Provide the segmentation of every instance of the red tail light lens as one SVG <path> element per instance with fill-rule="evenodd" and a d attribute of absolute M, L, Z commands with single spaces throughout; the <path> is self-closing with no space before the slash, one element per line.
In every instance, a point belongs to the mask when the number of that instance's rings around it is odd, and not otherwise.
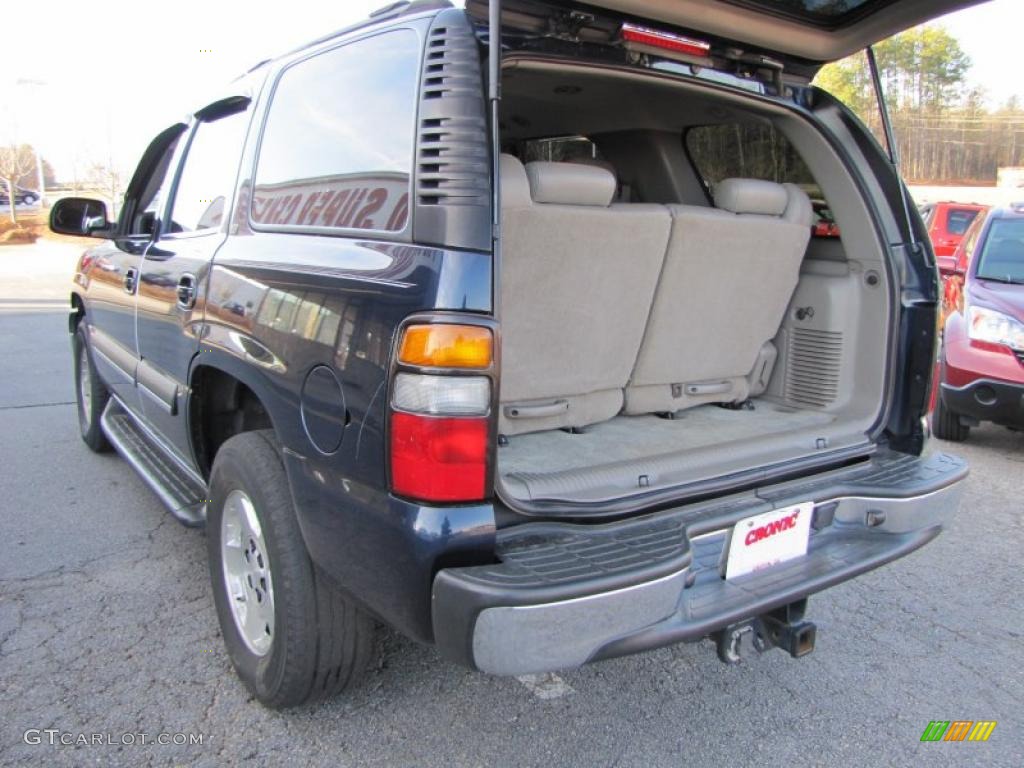
<path fill-rule="evenodd" d="M 487 458 L 488 422 L 487 418 L 440 418 L 394 411 L 390 417 L 392 489 L 396 494 L 424 501 L 445 502 L 455 501 L 462 502 L 482 500 L 484 496 Z"/>
<path fill-rule="evenodd" d="M 389 430 L 391 489 L 397 495 L 425 502 L 459 503 L 482 501 L 488 492 L 488 466 L 490 425 L 493 418 L 491 368 L 493 364 L 493 331 L 487 326 L 444 322 L 426 322 L 405 326 L 396 351 L 397 363 L 404 367 L 394 374 L 390 396 L 391 417 Z M 466 369 L 474 369 L 481 375 L 466 375 Z"/>

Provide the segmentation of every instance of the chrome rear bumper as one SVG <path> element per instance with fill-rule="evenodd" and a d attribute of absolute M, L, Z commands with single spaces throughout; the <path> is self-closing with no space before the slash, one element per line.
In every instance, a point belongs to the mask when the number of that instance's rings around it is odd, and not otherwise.
<path fill-rule="evenodd" d="M 499 537 L 499 565 L 441 570 L 434 582 L 433 598 L 435 638 L 443 654 L 489 674 L 516 675 L 576 667 L 591 661 L 699 639 L 739 621 L 754 618 L 909 554 L 937 536 L 958 508 L 968 467 L 963 461 L 941 453 L 925 459 L 893 454 L 873 458 L 869 464 L 768 488 L 754 493 L 613 524 L 596 526 L 541 523 L 518 526 Z M 728 582 L 722 576 L 727 534 L 739 519 L 807 500 L 815 501 L 815 515 L 807 555 Z"/>

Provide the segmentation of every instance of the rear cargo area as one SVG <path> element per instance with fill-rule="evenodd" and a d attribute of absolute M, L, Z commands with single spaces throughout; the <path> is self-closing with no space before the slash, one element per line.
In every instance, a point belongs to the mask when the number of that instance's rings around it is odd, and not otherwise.
<path fill-rule="evenodd" d="M 713 481 L 718 492 L 730 476 L 871 447 L 868 434 L 882 409 L 891 303 L 884 253 L 857 186 L 829 145 L 808 121 L 756 97 L 677 78 L 514 58 L 506 63 L 503 111 L 501 300 L 502 352 L 497 488 L 506 503 L 607 504 L 640 494 Z"/>
<path fill-rule="evenodd" d="M 803 435 L 823 433 L 837 418 L 831 414 L 807 410 L 796 410 L 761 400 L 752 400 L 749 409 L 729 409 L 714 405 L 701 405 L 682 412 L 672 420 L 653 415 L 619 416 L 586 428 L 582 433 L 552 430 L 516 436 L 499 453 L 505 487 L 517 498 L 606 501 L 659 484 L 665 474 L 689 474 L 689 479 L 698 480 L 732 470 L 741 471 L 749 466 L 751 441 L 773 436 L 773 444 L 786 442 L 787 437 L 798 443 Z M 812 439 L 807 452 L 815 451 Z"/>

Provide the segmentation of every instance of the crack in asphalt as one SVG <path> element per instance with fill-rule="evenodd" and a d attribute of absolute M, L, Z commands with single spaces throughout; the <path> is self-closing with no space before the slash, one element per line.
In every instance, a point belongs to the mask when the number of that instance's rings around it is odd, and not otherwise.
<path fill-rule="evenodd" d="M 72 405 L 77 405 L 76 401 L 72 400 L 73 401 L 61 401 L 46 403 L 0 406 L 0 411 L 19 410 L 42 408 L 56 407 Z"/>
<path fill-rule="evenodd" d="M 386 631 L 365 682 L 333 701 L 280 714 L 261 708 L 235 676 L 222 643 L 210 589 L 204 535 L 180 527 L 120 462 L 69 452 L 51 461 L 48 444 L 26 448 L 12 436 L 9 451 L 37 451 L 8 482 L 13 490 L 48 483 L 58 469 L 66 483 L 37 503 L 10 504 L 0 512 L 0 523 L 18 520 L 26 532 L 55 505 L 98 494 L 117 537 L 68 548 L 65 561 L 22 557 L 10 578 L 0 579 L 0 688 L 6 730 L 0 734 L 0 764 L 123 765 L 323 764 L 381 766 L 543 765 L 818 764 L 967 764 L 969 752 L 938 752 L 918 739 L 930 718 L 982 717 L 1000 722 L 984 754 L 986 765 L 1024 765 L 1020 727 L 1024 621 L 1014 608 L 1022 537 L 1017 456 L 1024 456 L 1019 442 L 989 428 L 962 449 L 974 465 L 963 510 L 948 531 L 921 552 L 812 599 L 808 618 L 819 625 L 819 648 L 807 660 L 793 661 L 777 650 L 731 668 L 719 664 L 708 644 L 682 645 L 560 673 L 576 694 L 544 700 L 531 695 L 518 681 L 476 674 L 444 662 L 437 651 Z M 23 728 L 55 728 L 65 732 L 183 732 L 205 734 L 202 746 L 49 747 L 22 744 Z M 50 535 L 49 547 L 101 523 L 81 513 Z M 48 418 L 43 410 L 7 420 L 25 425 Z M 74 405 L 57 401 L 5 410 Z M 68 424 L 65 439 L 77 441 L 76 425 Z"/>

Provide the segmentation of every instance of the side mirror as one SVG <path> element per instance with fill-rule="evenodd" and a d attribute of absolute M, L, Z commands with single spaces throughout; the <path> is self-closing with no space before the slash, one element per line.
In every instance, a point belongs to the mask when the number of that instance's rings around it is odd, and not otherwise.
<path fill-rule="evenodd" d="M 952 273 L 961 277 L 966 277 L 969 265 L 969 262 L 966 248 L 960 247 L 954 254 L 954 264 Z"/>
<path fill-rule="evenodd" d="M 53 232 L 66 235 L 107 238 L 112 233 L 113 223 L 107 219 L 107 209 L 105 203 L 94 199 L 72 197 L 58 200 L 51 209 L 49 226 Z"/>

